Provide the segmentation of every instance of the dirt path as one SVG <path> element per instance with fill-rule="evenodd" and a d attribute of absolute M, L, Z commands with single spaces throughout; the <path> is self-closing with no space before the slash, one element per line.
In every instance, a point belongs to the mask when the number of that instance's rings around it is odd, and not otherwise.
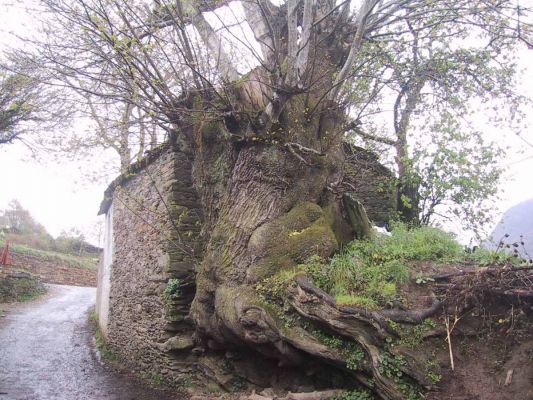
<path fill-rule="evenodd" d="M 99 364 L 95 359 L 91 344 L 92 334 L 88 325 L 88 311 L 95 301 L 95 289 L 69 286 L 49 285 L 49 293 L 42 299 L 8 308 L 6 316 L 0 318 L 0 400 L 101 400 L 165 400 L 177 397 L 151 390 L 131 379 L 108 370 Z"/>

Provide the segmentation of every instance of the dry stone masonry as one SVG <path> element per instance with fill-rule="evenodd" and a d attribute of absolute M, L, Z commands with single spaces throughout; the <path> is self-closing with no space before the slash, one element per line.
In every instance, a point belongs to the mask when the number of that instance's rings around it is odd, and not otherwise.
<path fill-rule="evenodd" d="M 44 258 L 28 254 L 19 253 L 10 249 L 11 263 L 13 269 L 28 272 L 41 279 L 42 282 L 55 284 L 81 286 L 94 287 L 97 283 L 97 270 L 88 268 L 76 267 L 65 263 L 59 260 L 48 260 Z"/>
<path fill-rule="evenodd" d="M 345 165 L 344 190 L 352 194 L 364 205 L 367 214 L 369 218 L 375 225 L 382 226 L 389 220 L 395 208 L 395 192 L 394 187 L 395 181 L 392 172 L 379 162 L 378 156 L 372 152 L 362 148 L 345 144 L 345 152 L 347 155 L 347 162 Z"/>
<path fill-rule="evenodd" d="M 106 246 L 104 253 L 111 251 L 113 255 L 103 254 L 111 259 L 108 288 L 108 293 L 98 290 L 98 313 L 106 315 L 106 326 L 101 327 L 106 334 L 110 346 L 130 369 L 150 378 L 171 381 L 191 372 L 191 368 L 195 365 L 195 357 L 192 353 L 192 328 L 186 319 L 194 293 L 194 271 L 197 257 L 202 248 L 199 236 L 201 225 L 201 214 L 191 180 L 191 164 L 187 157 L 173 144 L 168 143 L 150 154 L 142 162 L 132 165 L 127 174 L 120 176 L 108 189 L 100 212 L 109 213 L 112 208 L 112 218 L 107 221 L 112 224 L 112 239 L 114 245 L 111 249 Z M 106 274 L 100 271 L 101 285 Z M 102 296 L 109 296 L 108 301 L 104 300 Z"/>

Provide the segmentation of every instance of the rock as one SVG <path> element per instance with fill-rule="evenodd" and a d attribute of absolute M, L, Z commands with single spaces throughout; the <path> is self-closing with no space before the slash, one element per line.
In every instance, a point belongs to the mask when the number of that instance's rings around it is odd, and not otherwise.
<path fill-rule="evenodd" d="M 174 336 L 161 345 L 160 346 L 161 350 L 168 352 L 175 350 L 184 350 L 193 348 L 194 342 L 191 337 L 183 336 Z"/>
<path fill-rule="evenodd" d="M 364 207 L 360 201 L 356 199 L 354 193 L 343 193 L 343 203 L 353 229 L 355 233 L 357 239 L 361 239 L 369 237 L 371 233 L 371 224 Z"/>

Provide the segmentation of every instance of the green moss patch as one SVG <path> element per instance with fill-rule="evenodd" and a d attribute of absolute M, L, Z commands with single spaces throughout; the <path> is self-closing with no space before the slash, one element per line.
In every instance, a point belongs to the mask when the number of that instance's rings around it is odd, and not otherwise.
<path fill-rule="evenodd" d="M 248 279 L 254 283 L 273 275 L 282 270 L 297 266 L 302 263 L 314 254 L 318 254 L 324 257 L 330 256 L 337 249 L 337 240 L 320 206 L 313 203 L 302 203 L 287 213 L 257 229 L 250 239 L 249 247 L 257 260 L 250 268 L 248 274 Z"/>

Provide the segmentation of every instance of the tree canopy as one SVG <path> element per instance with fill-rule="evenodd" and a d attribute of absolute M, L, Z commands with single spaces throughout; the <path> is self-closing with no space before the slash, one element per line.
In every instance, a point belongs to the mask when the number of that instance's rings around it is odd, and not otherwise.
<path fill-rule="evenodd" d="M 357 135 L 392 146 L 395 154 L 395 168 L 399 176 L 397 208 L 405 220 L 427 221 L 427 214 L 419 215 L 422 192 L 415 182 L 422 173 L 415 164 L 413 148 L 427 147 L 444 111 L 457 120 L 456 126 L 467 138 L 470 127 L 463 123 L 478 101 L 482 103 L 499 99 L 508 111 L 497 115 L 513 118 L 523 100 L 513 92 L 515 68 L 512 53 L 522 44 L 530 46 L 529 8 L 508 2 L 494 4 L 488 0 L 471 2 L 379 1 L 310 2 L 229 1 L 181 1 L 176 3 L 64 1 L 45 0 L 40 2 L 44 15 L 42 32 L 32 41 L 39 53 L 18 57 L 46 69 L 55 83 L 73 91 L 72 102 L 91 124 L 89 131 L 77 134 L 61 142 L 69 151 L 99 147 L 114 149 L 119 156 L 122 170 L 160 142 L 192 108 L 208 111 L 210 118 L 249 124 L 249 131 L 274 131 L 289 99 L 301 93 L 315 93 L 312 100 L 306 99 L 306 117 L 309 121 L 329 103 L 342 104 L 348 118 L 346 131 L 356 131 Z M 370 132 L 377 118 L 390 118 L 392 129 L 388 132 Z M 190 108 L 195 93 L 210 93 L 209 101 L 202 95 L 202 103 Z M 237 102 L 249 103 L 236 108 Z"/>

